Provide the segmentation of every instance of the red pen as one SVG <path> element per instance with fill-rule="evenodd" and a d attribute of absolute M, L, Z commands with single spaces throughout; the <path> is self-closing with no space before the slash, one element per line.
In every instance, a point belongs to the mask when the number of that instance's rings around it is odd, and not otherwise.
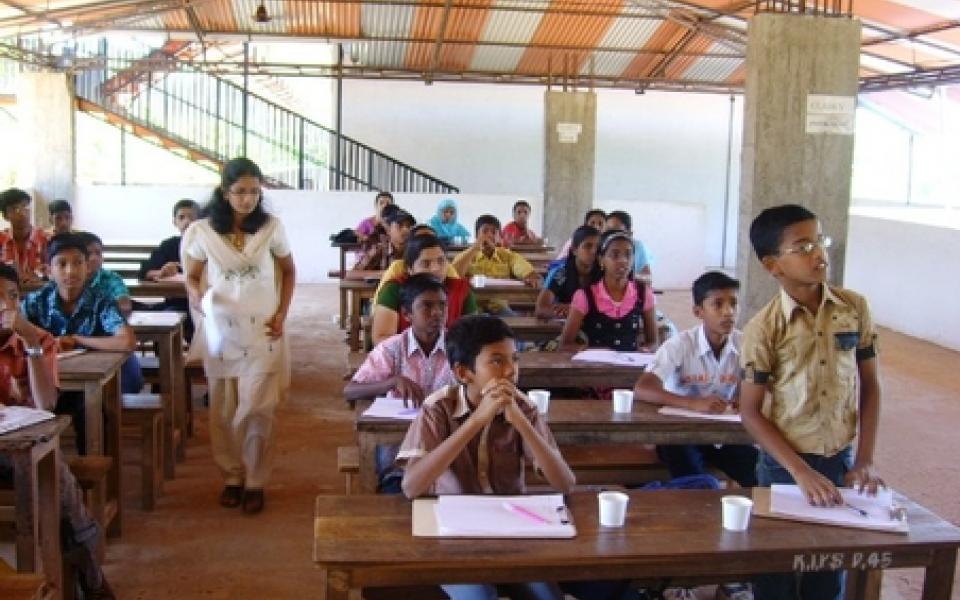
<path fill-rule="evenodd" d="M 503 501 L 503 507 L 509 511 L 540 523 L 545 524 L 550 524 L 550 521 L 538 514 L 523 507 L 507 501 Z"/>

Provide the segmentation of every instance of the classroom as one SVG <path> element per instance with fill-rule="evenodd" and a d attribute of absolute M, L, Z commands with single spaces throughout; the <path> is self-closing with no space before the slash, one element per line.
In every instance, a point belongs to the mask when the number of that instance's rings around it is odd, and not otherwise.
<path fill-rule="evenodd" d="M 950 260 L 960 240 L 960 46 L 960 5 L 945 0 L 0 0 L 0 599 L 209 598 L 772 600 L 960 599 L 958 469 L 948 458 L 960 417 L 959 267 Z"/>

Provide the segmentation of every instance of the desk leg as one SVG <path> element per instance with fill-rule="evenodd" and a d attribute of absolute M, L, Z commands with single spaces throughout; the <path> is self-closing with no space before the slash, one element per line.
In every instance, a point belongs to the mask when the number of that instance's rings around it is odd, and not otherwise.
<path fill-rule="evenodd" d="M 84 384 L 84 400 L 86 448 L 87 455 L 104 455 L 104 392 L 99 381 L 89 381 Z"/>
<path fill-rule="evenodd" d="M 188 415 L 190 411 L 192 399 L 187 385 L 183 353 L 183 336 L 181 327 L 176 328 L 172 337 L 172 367 L 174 414 L 174 423 L 180 434 L 176 455 L 178 462 L 185 460 L 185 448 L 188 426 Z"/>
<path fill-rule="evenodd" d="M 931 564 L 926 568 L 922 594 L 922 600 L 950 600 L 955 572 L 958 552 L 956 547 L 952 548 L 933 550 Z"/>
<path fill-rule="evenodd" d="M 108 426 L 104 429 L 103 441 L 105 449 L 104 454 L 113 458 L 113 463 L 107 478 L 107 499 L 116 502 L 116 512 L 107 529 L 107 536 L 120 536 L 122 528 L 123 501 L 121 480 L 122 456 L 121 431 L 122 415 L 122 396 L 119 368 L 102 385 L 102 396 L 104 415 Z M 88 392 L 91 386 L 98 386 L 98 382 L 91 382 L 88 386 Z"/>
<path fill-rule="evenodd" d="M 173 442 L 174 422 L 174 406 L 178 401 L 174 394 L 174 377 L 175 369 L 173 368 L 174 352 L 171 333 L 159 336 L 156 340 L 158 346 L 157 350 L 159 354 L 159 372 L 161 393 L 163 442 L 163 460 L 164 478 L 173 479 L 175 475 L 176 449 Z"/>
<path fill-rule="evenodd" d="M 62 570 L 61 566 L 59 464 L 57 458 L 58 438 L 38 445 L 25 452 L 19 452 L 12 457 L 13 461 L 16 502 L 16 558 L 18 571 L 42 573 L 50 588 L 55 590 L 55 597 L 61 597 L 63 591 Z"/>
<path fill-rule="evenodd" d="M 339 324 L 341 329 L 346 329 L 347 325 L 347 291 L 343 289 L 339 289 L 339 295 L 340 317 Z"/>
<path fill-rule="evenodd" d="M 356 290 L 350 291 L 351 303 L 350 325 L 349 338 L 349 346 L 352 352 L 356 352 L 360 350 L 360 343 L 359 338 L 361 326 L 361 319 L 360 315 L 361 307 L 361 294 Z"/>
<path fill-rule="evenodd" d="M 358 475 L 359 483 L 359 492 L 364 493 L 372 494 L 377 492 L 376 454 L 376 449 L 377 443 L 376 436 L 361 432 L 358 434 L 359 454 L 359 471 Z"/>
<path fill-rule="evenodd" d="M 846 571 L 846 591 L 845 596 L 846 600 L 879 600 L 883 575 L 883 571 L 878 569 L 865 570 L 867 571 L 853 570 Z"/>

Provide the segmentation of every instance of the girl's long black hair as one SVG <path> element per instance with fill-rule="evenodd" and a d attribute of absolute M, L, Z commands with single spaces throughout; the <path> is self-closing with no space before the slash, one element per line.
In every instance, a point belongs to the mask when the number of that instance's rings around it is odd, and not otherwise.
<path fill-rule="evenodd" d="M 211 227 L 219 234 L 226 234 L 233 230 L 233 210 L 226 198 L 226 194 L 230 187 L 242 177 L 247 176 L 254 177 L 263 183 L 263 175 L 257 164 L 247 158 L 239 157 L 230 160 L 223 166 L 220 185 L 215 189 L 203 212 L 209 219 Z M 246 233 L 252 234 L 257 232 L 269 219 L 269 214 L 263 209 L 263 197 L 262 193 L 253 212 L 246 216 L 241 224 L 241 230 Z"/>
<path fill-rule="evenodd" d="M 566 258 L 564 267 L 568 278 L 573 277 L 575 281 L 579 282 L 579 273 L 576 262 L 576 251 L 585 239 L 602 235 L 594 226 L 582 225 L 575 230 L 572 236 L 569 252 Z M 593 281 L 596 275 L 600 273 L 599 260 L 599 251 L 591 268 L 589 280 Z M 577 288 L 580 287 L 578 282 Z"/>

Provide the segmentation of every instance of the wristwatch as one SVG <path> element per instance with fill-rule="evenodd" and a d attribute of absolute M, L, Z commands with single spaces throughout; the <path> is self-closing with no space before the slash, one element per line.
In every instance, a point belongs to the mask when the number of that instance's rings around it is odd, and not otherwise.
<path fill-rule="evenodd" d="M 42 347 L 39 346 L 35 347 L 26 347 L 26 355 L 31 358 L 36 357 L 42 357 L 44 352 Z"/>

